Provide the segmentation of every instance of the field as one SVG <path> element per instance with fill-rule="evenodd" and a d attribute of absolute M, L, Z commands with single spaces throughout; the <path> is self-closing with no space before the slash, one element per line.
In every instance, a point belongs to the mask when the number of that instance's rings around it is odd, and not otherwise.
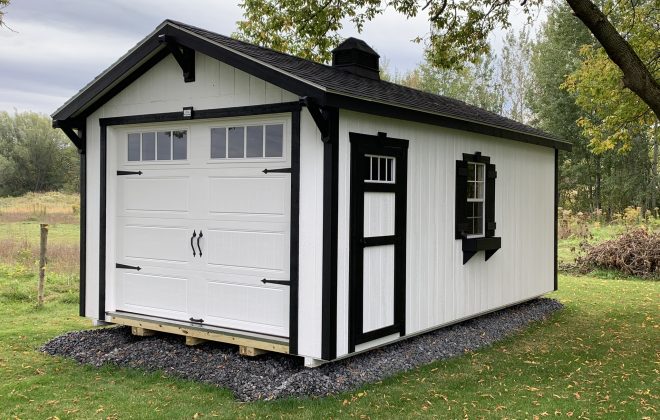
<path fill-rule="evenodd" d="M 194 418 L 209 417 L 232 418 L 291 417 L 310 418 L 405 418 L 415 416 L 449 418 L 529 418 L 562 417 L 587 418 L 658 418 L 660 339 L 660 282 L 619 277 L 613 272 L 584 276 L 560 275 L 559 291 L 549 295 L 560 300 L 567 307 L 552 318 L 491 347 L 450 360 L 432 364 L 346 394 L 316 400 L 290 400 L 244 404 L 236 402 L 226 390 L 168 377 L 161 373 L 152 373 L 106 366 L 99 369 L 79 365 L 72 361 L 44 355 L 35 350 L 48 339 L 68 331 L 90 327 L 89 322 L 77 316 L 77 275 L 73 269 L 77 263 L 77 234 L 75 197 L 55 199 L 52 206 L 35 212 L 29 200 L 23 200 L 21 212 L 14 201 L 0 201 L 0 240 L 2 244 L 18 242 L 20 256 L 8 251 L 0 255 L 0 362 L 0 418 L 107 418 Z M 41 309 L 35 306 L 36 276 L 34 246 L 38 240 L 38 223 L 43 220 L 51 223 L 49 249 L 69 249 L 50 257 L 46 304 Z M 563 258 L 570 258 L 571 243 L 561 241 Z"/>

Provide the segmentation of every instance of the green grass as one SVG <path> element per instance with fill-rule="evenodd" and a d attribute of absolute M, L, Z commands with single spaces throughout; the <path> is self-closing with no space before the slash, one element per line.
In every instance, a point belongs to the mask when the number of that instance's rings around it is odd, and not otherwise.
<path fill-rule="evenodd" d="M 40 243 L 40 223 L 36 222 L 24 221 L 26 222 L 0 223 L 0 241 L 4 239 L 11 239 L 24 242 L 35 245 Z M 56 245 L 60 244 L 73 245 L 77 245 L 80 239 L 79 232 L 79 224 L 67 224 L 61 223 L 57 224 L 49 225 L 49 231 L 48 236 L 49 244 Z"/>
<path fill-rule="evenodd" d="M 0 272 L 0 366 L 0 418 L 146 418 L 192 418 L 196 416 L 232 418 L 292 417 L 311 418 L 345 417 L 370 418 L 403 418 L 417 416 L 488 418 L 580 417 L 653 418 L 657 416 L 659 383 L 658 364 L 660 282 L 560 276 L 560 290 L 552 294 L 566 305 L 565 309 L 546 322 L 536 324 L 524 332 L 486 349 L 444 362 L 438 362 L 366 387 L 355 392 L 322 399 L 291 400 L 243 404 L 236 402 L 227 390 L 166 377 L 162 374 L 106 366 L 100 369 L 78 365 L 73 361 L 44 355 L 34 350 L 47 340 L 64 332 L 89 327 L 88 322 L 76 316 L 77 307 L 68 297 L 66 278 L 56 276 L 48 282 L 49 301 L 43 309 L 36 309 L 29 291 L 37 283 L 33 276 L 18 273 L 5 266 Z"/>

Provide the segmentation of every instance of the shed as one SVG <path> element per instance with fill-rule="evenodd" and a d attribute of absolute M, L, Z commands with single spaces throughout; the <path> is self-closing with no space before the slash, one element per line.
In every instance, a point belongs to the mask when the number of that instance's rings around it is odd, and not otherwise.
<path fill-rule="evenodd" d="M 129 324 L 139 331 L 160 330 L 240 344 L 248 348 L 273 350 L 303 357 L 307 367 L 341 358 L 541 296 L 557 288 L 557 202 L 558 150 L 570 150 L 570 145 L 536 129 L 454 99 L 427 93 L 379 80 L 378 54 L 362 41 L 350 37 L 334 50 L 331 67 L 261 47 L 168 19 L 53 114 L 53 125 L 62 129 L 81 151 L 81 232 L 80 315 L 101 323 Z"/>

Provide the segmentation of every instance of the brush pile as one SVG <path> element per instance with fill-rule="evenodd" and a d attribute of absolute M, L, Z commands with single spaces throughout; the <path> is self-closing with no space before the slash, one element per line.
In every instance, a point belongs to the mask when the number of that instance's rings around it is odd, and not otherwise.
<path fill-rule="evenodd" d="M 622 234 L 616 238 L 595 245 L 583 244 L 584 255 L 577 259 L 577 265 L 584 271 L 589 271 L 597 268 L 618 270 L 626 274 L 645 278 L 660 277 L 660 232 L 650 232 L 643 228 L 639 228 Z"/>

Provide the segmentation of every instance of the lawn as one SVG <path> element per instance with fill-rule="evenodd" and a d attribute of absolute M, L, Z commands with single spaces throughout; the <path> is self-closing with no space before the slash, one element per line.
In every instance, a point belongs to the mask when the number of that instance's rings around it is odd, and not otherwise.
<path fill-rule="evenodd" d="M 414 416 L 452 418 L 528 418 L 563 417 L 656 418 L 658 408 L 660 352 L 660 282 L 618 278 L 610 272 L 607 277 L 559 275 L 559 291 L 549 295 L 560 300 L 567 307 L 547 321 L 535 324 L 525 331 L 485 349 L 450 360 L 432 364 L 349 393 L 322 399 L 245 403 L 236 402 L 227 390 L 152 373 L 106 366 L 100 369 L 79 365 L 72 361 L 40 354 L 36 349 L 47 340 L 65 332 L 89 327 L 89 321 L 77 317 L 77 275 L 63 271 L 49 275 L 47 285 L 47 302 L 43 308 L 36 308 L 34 266 L 28 262 L 0 261 L 0 418 L 140 418 L 189 418 L 212 417 L 231 418 L 278 417 L 325 418 L 349 417 L 362 418 L 405 418 Z M 17 237 L 14 228 L 32 232 L 38 221 L 15 220 L 3 222 L 0 218 L 0 238 Z M 52 225 L 53 246 L 75 240 L 78 231 L 65 222 Z"/>

